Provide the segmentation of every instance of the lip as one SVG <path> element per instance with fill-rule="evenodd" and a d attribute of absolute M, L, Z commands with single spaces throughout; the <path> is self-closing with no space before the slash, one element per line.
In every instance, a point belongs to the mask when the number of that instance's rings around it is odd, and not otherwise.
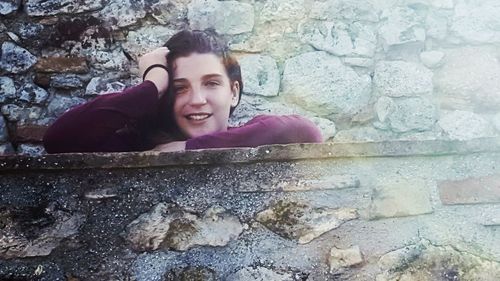
<path fill-rule="evenodd" d="M 185 118 L 190 121 L 195 122 L 200 122 L 205 120 L 212 116 L 212 114 L 204 112 L 197 112 L 195 113 L 191 113 L 184 115 Z"/>

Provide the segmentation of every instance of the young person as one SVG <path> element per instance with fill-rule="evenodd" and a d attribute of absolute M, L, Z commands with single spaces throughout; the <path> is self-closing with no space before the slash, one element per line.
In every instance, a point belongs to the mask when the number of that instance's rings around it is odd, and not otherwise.
<path fill-rule="evenodd" d="M 79 152 L 110 152 L 156 150 L 161 151 L 178 151 L 188 149 L 198 149 L 232 147 L 253 147 L 270 144 L 307 143 L 322 141 L 321 133 L 312 122 L 297 115 L 282 116 L 264 115 L 257 116 L 242 126 L 233 128 L 228 126 L 228 119 L 240 101 L 243 85 L 239 64 L 229 52 L 226 44 L 212 31 L 190 31 L 184 30 L 176 34 L 166 43 L 166 47 L 159 48 L 141 57 L 139 61 L 139 70 L 144 82 L 121 92 L 100 96 L 91 101 L 67 111 L 50 126 L 44 137 L 44 145 L 47 152 L 52 153 Z"/>

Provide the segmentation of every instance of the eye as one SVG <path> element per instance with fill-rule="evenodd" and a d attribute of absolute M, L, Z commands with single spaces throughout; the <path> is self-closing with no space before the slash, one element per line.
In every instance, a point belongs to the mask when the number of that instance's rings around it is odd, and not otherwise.
<path fill-rule="evenodd" d="M 219 81 L 215 80 L 210 80 L 206 82 L 205 85 L 209 87 L 216 87 L 222 84 Z"/>
<path fill-rule="evenodd" d="M 178 86 L 174 86 L 174 92 L 177 93 L 183 93 L 187 91 L 188 87 L 184 85 L 176 85 Z"/>

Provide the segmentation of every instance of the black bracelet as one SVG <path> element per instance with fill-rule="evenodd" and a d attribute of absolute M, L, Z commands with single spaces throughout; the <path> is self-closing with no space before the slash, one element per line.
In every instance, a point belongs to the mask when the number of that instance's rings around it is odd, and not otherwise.
<path fill-rule="evenodd" d="M 159 67 L 165 69 L 167 72 L 168 74 L 168 69 L 165 65 L 159 64 L 154 64 L 150 66 L 144 71 L 143 77 L 143 81 L 145 80 L 146 76 L 150 70 L 152 70 L 154 68 Z"/>

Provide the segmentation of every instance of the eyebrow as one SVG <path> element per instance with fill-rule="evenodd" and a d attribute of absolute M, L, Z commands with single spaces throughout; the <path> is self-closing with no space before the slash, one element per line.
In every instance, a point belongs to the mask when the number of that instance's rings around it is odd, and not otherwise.
<path fill-rule="evenodd" d="M 203 76 L 202 75 L 202 80 L 206 80 L 212 78 L 222 78 L 223 76 L 224 75 L 213 73 L 215 74 L 207 74 Z M 183 82 L 187 81 L 187 78 L 177 78 L 172 82 Z"/>

